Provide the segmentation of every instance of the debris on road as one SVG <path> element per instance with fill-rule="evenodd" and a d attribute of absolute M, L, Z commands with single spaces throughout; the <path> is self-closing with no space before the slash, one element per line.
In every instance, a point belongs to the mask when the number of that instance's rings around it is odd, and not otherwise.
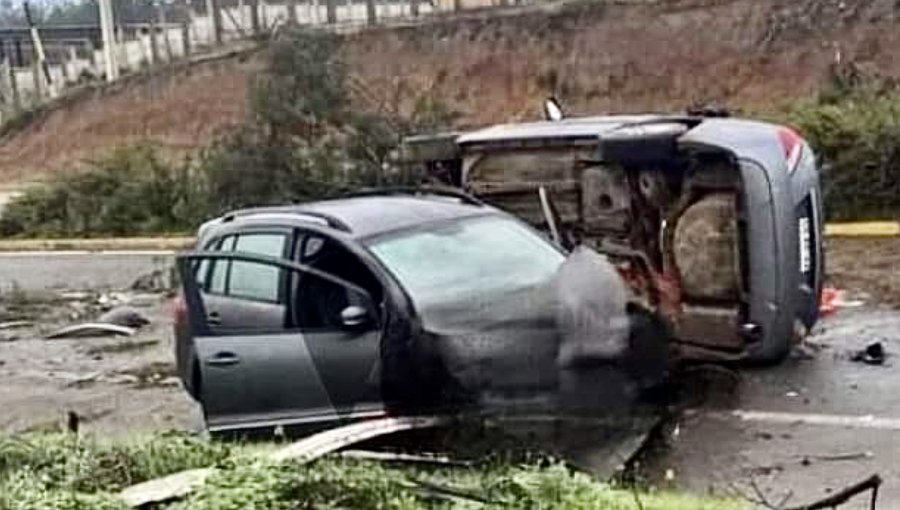
<path fill-rule="evenodd" d="M 812 461 L 850 461 L 865 460 L 874 458 L 874 454 L 868 450 L 863 452 L 857 452 L 836 454 L 816 455 L 809 455 L 803 456 L 803 461 L 807 462 Z"/>
<path fill-rule="evenodd" d="M 127 327 L 136 329 L 149 324 L 150 320 L 144 315 L 133 307 L 127 306 L 120 306 L 111 309 L 98 317 L 96 322 Z"/>
<path fill-rule="evenodd" d="M 129 288 L 134 291 L 157 292 L 161 292 L 169 290 L 173 287 L 173 276 L 171 271 L 165 271 L 161 269 L 157 269 L 147 274 L 142 275 L 135 280 Z"/>
<path fill-rule="evenodd" d="M 446 426 L 452 423 L 451 418 L 439 416 L 408 416 L 404 417 L 390 417 L 360 422 L 328 430 L 302 439 L 268 455 L 268 459 L 275 462 L 294 460 L 305 463 L 359 442 L 399 432 Z M 136 508 L 182 498 L 191 492 L 215 472 L 215 468 L 204 468 L 184 471 L 131 486 L 119 493 L 119 497 L 130 507 Z"/>
<path fill-rule="evenodd" d="M 819 310 L 822 316 L 826 316 L 835 313 L 838 309 L 845 308 L 855 308 L 865 305 L 864 301 L 857 299 L 849 301 L 846 297 L 846 291 L 832 287 L 825 287 L 822 291 Z"/>
<path fill-rule="evenodd" d="M 874 510 L 876 507 L 878 492 L 883 480 L 880 476 L 876 474 L 860 482 L 850 486 L 818 501 L 808 504 L 784 509 L 787 510 L 815 510 L 832 509 L 844 504 L 854 497 L 862 493 L 869 491 L 871 492 L 870 509 Z"/>
<path fill-rule="evenodd" d="M 14 321 L 0 322 L 0 330 L 4 330 L 24 328 L 33 326 L 33 322 L 25 320 L 18 320 Z"/>
<path fill-rule="evenodd" d="M 851 357 L 851 361 L 863 363 L 871 365 L 883 365 L 886 357 L 886 353 L 881 342 L 875 342 L 868 345 L 865 349 L 854 352 Z"/>
<path fill-rule="evenodd" d="M 347 450 L 339 453 L 340 457 L 362 460 L 369 460 L 390 463 L 403 463 L 457 467 L 468 468 L 475 465 L 474 461 L 458 460 L 452 459 L 445 455 L 425 455 L 394 452 L 388 452 L 365 450 Z"/>
<path fill-rule="evenodd" d="M 113 335 L 124 336 L 133 336 L 137 330 L 133 328 L 111 324 L 99 323 L 84 323 L 64 327 L 53 332 L 44 337 L 47 339 L 81 338 L 88 337 L 109 336 Z"/>

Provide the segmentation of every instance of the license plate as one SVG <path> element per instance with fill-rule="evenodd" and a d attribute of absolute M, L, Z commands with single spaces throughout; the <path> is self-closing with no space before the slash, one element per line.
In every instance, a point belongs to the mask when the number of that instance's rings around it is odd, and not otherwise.
<path fill-rule="evenodd" d="M 800 258 L 799 263 L 800 272 L 804 274 L 809 273 L 812 268 L 811 240 L 810 223 L 810 217 L 801 217 L 798 221 L 799 247 L 799 254 Z"/>

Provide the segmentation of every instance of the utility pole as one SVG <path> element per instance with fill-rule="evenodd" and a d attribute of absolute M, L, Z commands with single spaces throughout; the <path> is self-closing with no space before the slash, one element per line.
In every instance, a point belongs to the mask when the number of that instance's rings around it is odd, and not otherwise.
<path fill-rule="evenodd" d="M 113 81 L 117 79 L 119 75 L 118 63 L 116 57 L 115 48 L 114 23 L 112 5 L 112 0 L 98 0 L 100 19 L 105 71 L 107 81 Z"/>
<path fill-rule="evenodd" d="M 38 96 L 40 96 L 41 72 L 49 95 L 53 98 L 54 94 L 52 80 L 43 45 L 36 25 L 32 16 L 29 3 L 26 0 L 23 4 L 26 21 L 28 25 L 32 42 L 35 59 L 34 67 L 36 75 L 34 84 L 38 85 Z"/>
<path fill-rule="evenodd" d="M 293 25 L 298 25 L 297 4 L 297 0 L 287 0 L 286 5 L 288 10 L 287 17 L 288 22 Z"/>
<path fill-rule="evenodd" d="M 337 21 L 337 9 L 336 0 L 326 0 L 326 20 L 328 24 L 335 24 Z"/>
<path fill-rule="evenodd" d="M 167 20 L 166 15 L 166 7 L 161 1 L 157 3 L 157 12 L 159 20 L 160 30 L 160 34 L 163 39 L 163 47 L 165 48 L 166 58 L 167 61 L 171 61 L 173 57 L 173 53 L 170 40 Z"/>
<path fill-rule="evenodd" d="M 251 31 L 254 36 L 258 36 L 261 32 L 260 9 L 260 4 L 259 0 L 250 0 L 249 4 L 250 8 L 250 13 Z"/>
<path fill-rule="evenodd" d="M 207 13 L 212 24 L 214 36 L 214 41 L 217 45 L 221 45 L 223 41 L 222 24 L 221 12 L 218 0 L 206 0 L 206 5 Z"/>

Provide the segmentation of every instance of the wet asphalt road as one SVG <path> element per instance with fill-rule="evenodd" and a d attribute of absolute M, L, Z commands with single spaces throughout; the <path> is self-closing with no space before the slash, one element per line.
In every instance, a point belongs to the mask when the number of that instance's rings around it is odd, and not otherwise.
<path fill-rule="evenodd" d="M 811 356 L 795 356 L 778 367 L 742 371 L 737 387 L 707 396 L 707 402 L 685 413 L 665 431 L 665 444 L 647 454 L 645 475 L 662 486 L 671 485 L 699 492 L 754 494 L 753 483 L 775 504 L 790 494 L 787 507 L 811 502 L 877 473 L 884 479 L 877 509 L 900 509 L 900 334 L 900 312 L 868 307 L 844 310 L 822 321 L 811 341 L 819 349 Z M 851 353 L 880 340 L 888 353 L 885 365 L 875 366 L 850 361 Z M 869 508 L 867 496 L 861 496 L 841 509 Z M 665 481 L 667 470 L 674 478 L 671 483 Z"/>
<path fill-rule="evenodd" d="M 0 252 L 0 291 L 7 291 L 12 288 L 34 291 L 62 288 L 74 290 L 87 289 L 120 289 L 129 287 L 139 277 L 160 270 L 165 270 L 172 265 L 173 252 L 161 251 L 137 251 L 129 252 Z"/>

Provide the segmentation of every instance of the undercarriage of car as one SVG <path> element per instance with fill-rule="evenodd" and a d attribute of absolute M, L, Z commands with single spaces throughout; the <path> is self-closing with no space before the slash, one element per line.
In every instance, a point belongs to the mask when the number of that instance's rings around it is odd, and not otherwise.
<path fill-rule="evenodd" d="M 746 283 L 740 197 L 740 172 L 725 154 L 698 153 L 675 161 L 644 166 L 627 166 L 597 162 L 590 152 L 576 147 L 478 154 L 466 169 L 468 190 L 534 224 L 548 229 L 548 221 L 539 199 L 542 190 L 560 223 L 555 226 L 564 245 L 571 247 L 583 243 L 610 257 L 633 292 L 633 299 L 661 313 L 671 324 L 678 340 L 698 355 L 711 348 L 725 356 L 739 353 L 748 339 L 737 326 L 747 312 L 743 299 Z M 541 179 L 533 179 L 527 174 L 540 167 Z"/>

